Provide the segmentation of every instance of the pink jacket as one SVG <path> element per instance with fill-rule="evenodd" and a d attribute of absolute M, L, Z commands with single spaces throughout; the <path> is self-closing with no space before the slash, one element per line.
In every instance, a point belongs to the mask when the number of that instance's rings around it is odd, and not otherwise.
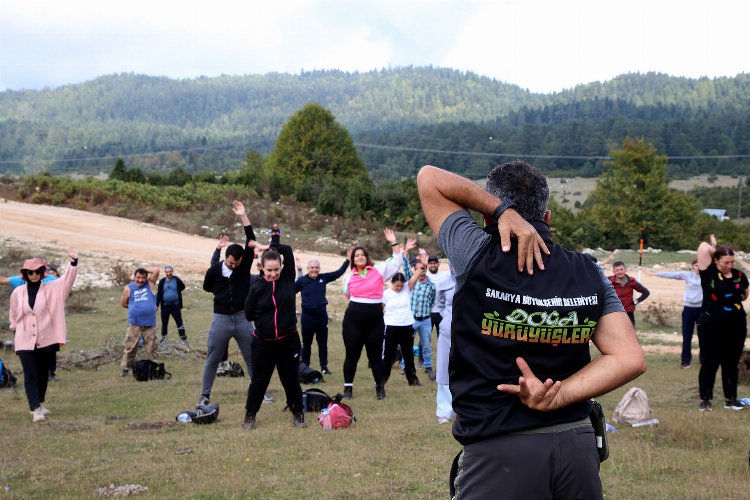
<path fill-rule="evenodd" d="M 77 275 L 78 267 L 69 265 L 59 279 L 41 284 L 35 302 L 34 311 L 29 307 L 28 298 L 28 289 L 25 285 L 17 287 L 12 293 L 10 299 L 10 329 L 15 331 L 14 347 L 16 351 L 27 350 L 44 347 L 54 344 L 65 344 L 67 340 L 67 335 L 64 306 Z"/>

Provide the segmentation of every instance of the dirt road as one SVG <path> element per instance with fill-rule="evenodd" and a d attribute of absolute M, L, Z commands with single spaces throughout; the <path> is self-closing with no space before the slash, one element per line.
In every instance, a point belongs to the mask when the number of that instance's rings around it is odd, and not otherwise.
<path fill-rule="evenodd" d="M 85 275 L 108 273 L 113 264 L 120 261 L 129 267 L 173 265 L 177 274 L 190 279 L 202 279 L 217 240 L 182 233 L 153 225 L 120 218 L 66 208 L 6 201 L 0 204 L 0 239 L 4 246 L 14 246 L 31 255 L 43 254 L 53 260 L 62 258 L 68 245 L 77 248 L 81 256 L 81 273 Z M 333 255 L 315 255 L 321 262 L 322 272 L 334 271 L 341 265 L 342 257 Z M 229 235 L 241 243 L 242 230 L 238 226 L 235 234 Z M 298 256 L 304 262 L 312 255 L 301 251 Z M 87 284 L 101 285 L 91 278 L 92 282 Z"/>

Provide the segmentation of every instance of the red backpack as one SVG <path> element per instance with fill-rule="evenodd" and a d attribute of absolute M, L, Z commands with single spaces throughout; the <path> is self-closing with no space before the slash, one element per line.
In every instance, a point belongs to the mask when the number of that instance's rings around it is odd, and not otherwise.
<path fill-rule="evenodd" d="M 331 402 L 328 407 L 322 410 L 318 416 L 318 420 L 323 429 L 327 430 L 348 428 L 356 419 L 351 408 L 347 405 L 341 402 Z"/>

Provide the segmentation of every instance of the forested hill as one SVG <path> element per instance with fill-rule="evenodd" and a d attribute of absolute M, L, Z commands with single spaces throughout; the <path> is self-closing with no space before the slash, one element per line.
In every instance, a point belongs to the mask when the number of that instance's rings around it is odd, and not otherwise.
<path fill-rule="evenodd" d="M 177 80 L 129 74 L 104 76 L 89 82 L 38 91 L 7 91 L 0 93 L 0 171 L 17 173 L 47 170 L 54 172 L 93 172 L 109 170 L 118 156 L 135 166 L 155 170 L 182 166 L 191 171 L 206 169 L 218 171 L 237 168 L 249 148 L 265 154 L 271 150 L 279 130 L 289 116 L 310 101 L 327 107 L 350 132 L 375 178 L 406 176 L 411 169 L 428 162 L 446 165 L 465 173 L 481 172 L 492 157 L 527 155 L 546 170 L 596 174 L 602 162 L 592 157 L 604 156 L 626 136 L 641 136 L 654 143 L 661 153 L 676 156 L 734 156 L 717 161 L 685 160 L 676 165 L 683 170 L 736 173 L 748 168 L 736 156 L 750 153 L 750 75 L 715 79 L 686 79 L 657 74 L 631 74 L 553 94 L 535 94 L 504 82 L 450 69 L 409 67 L 361 73 L 322 71 Z"/>

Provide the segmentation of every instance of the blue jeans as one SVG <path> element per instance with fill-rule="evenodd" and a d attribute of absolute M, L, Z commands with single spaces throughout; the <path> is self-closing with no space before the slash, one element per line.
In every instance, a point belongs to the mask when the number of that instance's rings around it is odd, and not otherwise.
<path fill-rule="evenodd" d="M 413 329 L 419 334 L 420 344 L 422 350 L 423 364 L 425 369 L 430 369 L 432 365 L 432 354 L 431 341 L 432 325 L 431 318 L 428 316 L 425 320 L 417 321 L 413 324 Z"/>

